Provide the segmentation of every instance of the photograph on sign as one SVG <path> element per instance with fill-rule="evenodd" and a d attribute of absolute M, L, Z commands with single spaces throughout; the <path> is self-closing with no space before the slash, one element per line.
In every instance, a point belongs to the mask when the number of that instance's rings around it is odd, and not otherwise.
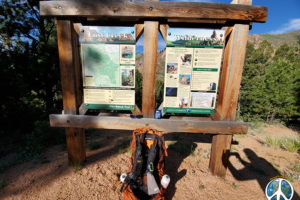
<path fill-rule="evenodd" d="M 122 69 L 122 86 L 134 86 L 134 70 L 132 69 Z"/>
<path fill-rule="evenodd" d="M 167 73 L 170 74 L 177 74 L 177 72 L 178 64 L 176 63 L 167 63 Z"/>
<path fill-rule="evenodd" d="M 210 108 L 214 107 L 213 105 L 216 93 L 204 93 L 192 92 L 191 94 L 190 103 L 190 107 L 199 108 Z"/>
<path fill-rule="evenodd" d="M 179 85 L 190 85 L 190 76 L 192 75 L 184 74 L 186 75 L 180 74 L 179 77 Z"/>
<path fill-rule="evenodd" d="M 133 58 L 134 50 L 133 52 L 133 48 L 134 47 L 130 46 L 124 45 L 126 46 L 122 46 L 121 50 L 122 58 Z"/>
<path fill-rule="evenodd" d="M 182 54 L 181 57 L 181 65 L 191 65 L 191 59 L 192 55 L 190 54 Z"/>
<path fill-rule="evenodd" d="M 166 87 L 166 96 L 178 97 L 177 96 L 177 88 L 170 87 Z"/>
<path fill-rule="evenodd" d="M 179 108 L 187 108 L 188 106 L 188 98 L 179 98 Z"/>

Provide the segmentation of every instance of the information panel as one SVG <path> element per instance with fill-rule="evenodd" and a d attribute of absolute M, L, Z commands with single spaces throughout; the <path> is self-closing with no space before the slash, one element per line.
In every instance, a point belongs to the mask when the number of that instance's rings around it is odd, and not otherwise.
<path fill-rule="evenodd" d="M 135 37 L 135 27 L 84 27 L 81 32 L 81 54 L 82 56 L 84 96 L 84 100 L 85 108 L 90 109 L 128 110 L 135 110 Z"/>
<path fill-rule="evenodd" d="M 224 31 L 218 30 L 190 29 L 168 29 L 167 45 L 166 52 L 164 100 L 163 112 L 180 113 L 214 114 L 214 113 L 220 70 L 224 42 L 222 38 L 224 35 Z M 191 35 L 187 35 L 188 32 Z"/>

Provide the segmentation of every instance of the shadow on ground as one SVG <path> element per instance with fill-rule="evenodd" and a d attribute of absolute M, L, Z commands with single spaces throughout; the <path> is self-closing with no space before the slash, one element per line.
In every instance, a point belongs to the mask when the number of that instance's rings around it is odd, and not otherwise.
<path fill-rule="evenodd" d="M 281 175 L 272 165 L 272 164 L 263 158 L 262 157 L 258 157 L 254 151 L 248 148 L 247 147 L 244 151 L 250 161 L 248 162 L 242 159 L 238 153 L 230 153 L 230 156 L 234 156 L 244 165 L 244 169 L 238 170 L 230 163 L 232 162 L 228 162 L 228 170 L 230 170 L 235 179 L 240 181 L 257 180 L 263 192 L 264 190 L 264 193 L 267 185 L 270 181 L 270 179 Z M 293 199 L 297 199 L 298 200 L 300 199 L 299 195 L 295 192 L 294 193 Z"/>

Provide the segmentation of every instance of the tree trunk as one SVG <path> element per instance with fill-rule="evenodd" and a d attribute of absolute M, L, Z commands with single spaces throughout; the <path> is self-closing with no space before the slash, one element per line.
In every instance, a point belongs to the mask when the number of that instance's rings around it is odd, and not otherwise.
<path fill-rule="evenodd" d="M 272 123 L 276 114 L 275 109 L 273 109 L 272 115 L 270 120 Z"/>

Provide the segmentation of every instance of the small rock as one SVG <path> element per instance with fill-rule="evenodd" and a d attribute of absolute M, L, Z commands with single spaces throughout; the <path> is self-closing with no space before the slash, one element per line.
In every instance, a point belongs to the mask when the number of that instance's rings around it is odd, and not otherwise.
<path fill-rule="evenodd" d="M 192 175 L 196 174 L 195 173 L 194 169 L 193 171 L 192 169 L 190 173 L 192 174 L 190 175 Z"/>

